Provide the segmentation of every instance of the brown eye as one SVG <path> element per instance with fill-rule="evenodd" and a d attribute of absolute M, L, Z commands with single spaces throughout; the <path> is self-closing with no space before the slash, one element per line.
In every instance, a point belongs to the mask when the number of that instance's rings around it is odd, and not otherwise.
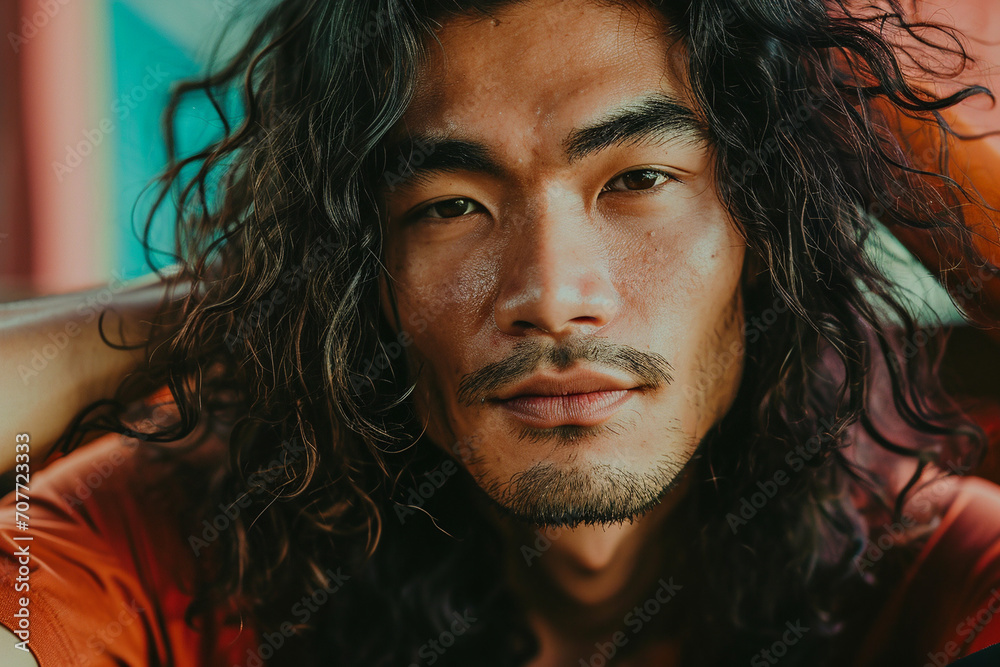
<path fill-rule="evenodd" d="M 623 174 L 611 181 L 601 192 L 604 192 L 623 189 L 633 191 L 640 191 L 653 189 L 667 181 L 676 179 L 663 172 L 653 169 L 637 169 Z M 621 187 L 612 187 L 619 183 Z"/>
<path fill-rule="evenodd" d="M 415 218 L 439 218 L 444 219 L 462 216 L 473 212 L 478 205 L 474 200 L 463 198 L 452 198 L 454 199 L 443 200 L 430 205 L 415 214 Z"/>

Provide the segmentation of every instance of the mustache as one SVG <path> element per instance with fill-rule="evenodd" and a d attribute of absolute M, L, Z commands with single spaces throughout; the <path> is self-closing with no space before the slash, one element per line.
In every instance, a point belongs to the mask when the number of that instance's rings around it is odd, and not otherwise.
<path fill-rule="evenodd" d="M 509 356 L 499 361 L 491 363 L 463 377 L 458 386 L 458 399 L 460 404 L 467 406 L 482 402 L 503 387 L 533 373 L 544 361 L 561 371 L 578 361 L 586 361 L 597 365 L 622 369 L 641 385 L 652 388 L 671 383 L 673 368 L 667 359 L 660 354 L 642 351 L 630 346 L 612 343 L 602 338 L 577 338 L 549 346 L 538 339 L 520 341 Z"/>

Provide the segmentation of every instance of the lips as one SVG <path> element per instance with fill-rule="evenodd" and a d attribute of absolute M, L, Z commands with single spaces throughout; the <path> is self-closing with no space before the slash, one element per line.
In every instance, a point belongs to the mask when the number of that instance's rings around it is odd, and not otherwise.
<path fill-rule="evenodd" d="M 574 373 L 557 375 L 537 375 L 515 386 L 492 400 L 511 415 L 532 426 L 546 428 L 562 425 L 597 425 L 609 419 L 626 402 L 639 392 L 639 388 L 632 382 L 609 375 L 582 371 Z"/>
<path fill-rule="evenodd" d="M 596 392 L 621 390 L 635 388 L 635 383 L 631 381 L 610 375 L 588 371 L 578 371 L 559 375 L 545 374 L 536 375 L 512 387 L 498 396 L 497 400 L 507 400 L 521 396 L 558 396 Z"/>

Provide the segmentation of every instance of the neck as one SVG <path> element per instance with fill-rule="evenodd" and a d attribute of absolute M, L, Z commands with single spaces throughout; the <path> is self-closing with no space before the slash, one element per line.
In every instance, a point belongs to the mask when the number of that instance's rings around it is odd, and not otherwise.
<path fill-rule="evenodd" d="M 542 644 L 542 649 L 560 646 L 566 651 L 593 649 L 594 637 L 608 637 L 619 631 L 632 636 L 638 622 L 650 622 L 648 615 L 631 613 L 654 594 L 662 601 L 673 595 L 678 563 L 676 535 L 678 522 L 675 510 L 690 488 L 692 476 L 688 474 L 655 508 L 633 521 L 621 524 L 574 527 L 538 527 L 493 514 L 505 537 L 505 565 L 512 589 L 525 606 L 531 624 Z"/>

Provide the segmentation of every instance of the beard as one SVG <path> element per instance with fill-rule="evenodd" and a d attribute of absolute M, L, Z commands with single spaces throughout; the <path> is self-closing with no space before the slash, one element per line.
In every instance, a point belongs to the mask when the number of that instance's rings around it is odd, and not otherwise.
<path fill-rule="evenodd" d="M 663 455 L 641 471 L 600 463 L 556 464 L 549 462 L 540 462 L 502 482 L 484 476 L 476 476 L 475 481 L 496 508 L 503 514 L 517 520 L 541 527 L 573 528 L 583 525 L 613 524 L 634 521 L 655 507 L 690 474 L 701 454 L 706 435 L 701 442 Z M 566 430 L 561 436 L 569 440 L 583 435 L 572 430 L 586 427 L 557 427 Z"/>

